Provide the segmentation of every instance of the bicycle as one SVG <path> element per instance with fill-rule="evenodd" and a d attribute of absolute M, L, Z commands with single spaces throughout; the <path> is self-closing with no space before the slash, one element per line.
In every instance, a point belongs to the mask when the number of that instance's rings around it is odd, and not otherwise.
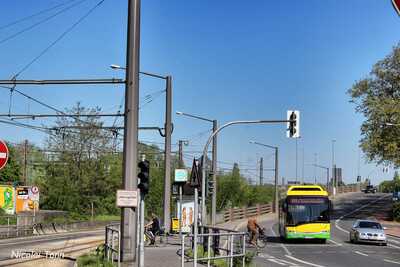
<path fill-rule="evenodd" d="M 263 248 L 266 246 L 267 242 L 267 237 L 265 234 L 265 228 L 259 228 L 258 234 L 256 236 L 256 243 L 255 245 L 257 249 L 259 248 Z M 251 234 L 248 230 L 246 237 L 246 243 L 251 244 Z"/>

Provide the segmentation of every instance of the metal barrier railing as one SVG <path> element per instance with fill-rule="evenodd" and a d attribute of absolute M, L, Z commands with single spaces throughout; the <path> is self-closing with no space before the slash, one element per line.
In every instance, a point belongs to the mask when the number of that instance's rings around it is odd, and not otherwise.
<path fill-rule="evenodd" d="M 118 263 L 118 267 L 120 267 L 120 245 L 121 241 L 120 232 L 120 224 L 110 224 L 112 225 L 107 225 L 105 229 L 105 238 L 104 253 L 104 257 L 109 261 L 113 262 L 117 261 Z"/>
<path fill-rule="evenodd" d="M 246 245 L 246 232 L 240 232 L 229 229 L 214 227 L 201 227 L 200 231 L 204 233 L 197 234 L 199 240 L 194 240 L 194 234 L 183 234 L 181 240 L 181 267 L 185 267 L 185 262 L 193 262 L 193 266 L 197 266 L 197 262 L 206 263 L 210 267 L 213 260 L 226 259 L 228 263 L 228 266 L 233 267 L 234 262 L 234 258 L 241 258 L 242 266 L 245 267 Z M 186 251 L 194 248 L 194 246 L 199 246 L 199 244 L 203 246 L 203 256 L 199 257 L 196 253 L 191 257 L 186 255 Z M 189 237 L 191 241 L 187 243 L 184 240 Z M 223 233 L 220 231 L 226 231 Z"/>

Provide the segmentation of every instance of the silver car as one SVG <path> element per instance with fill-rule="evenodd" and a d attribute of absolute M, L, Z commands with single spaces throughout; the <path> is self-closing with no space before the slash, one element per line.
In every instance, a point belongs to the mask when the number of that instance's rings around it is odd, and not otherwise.
<path fill-rule="evenodd" d="M 353 225 L 350 232 L 350 243 L 366 242 L 375 243 L 382 245 L 387 245 L 387 240 L 386 236 L 384 232 L 385 228 L 378 222 L 370 220 L 357 220 Z"/>

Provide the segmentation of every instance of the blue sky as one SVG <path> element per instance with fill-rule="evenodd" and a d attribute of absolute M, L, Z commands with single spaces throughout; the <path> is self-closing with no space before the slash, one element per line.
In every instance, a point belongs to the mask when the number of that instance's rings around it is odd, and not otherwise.
<path fill-rule="evenodd" d="M 356 80 L 366 77 L 374 63 L 388 54 L 400 38 L 400 19 L 394 11 L 389 0 L 382 1 L 368 0 L 247 1 L 142 1 L 141 70 L 173 76 L 173 109 L 203 116 L 223 122 L 240 119 L 285 119 L 288 108 L 301 110 L 301 137 L 298 141 L 298 176 L 302 175 L 303 149 L 305 181 L 312 182 L 315 169 L 309 165 L 317 154 L 318 164 L 331 165 L 331 140 L 335 139 L 335 158 L 338 166 L 343 168 L 345 182 L 354 182 L 357 174 L 359 127 L 363 118 L 356 114 L 346 92 Z M 109 64 L 125 65 L 127 1 L 106 1 L 19 77 L 26 79 L 125 77 L 123 71 L 110 70 Z M 9 79 L 28 62 L 92 7 L 97 1 L 87 0 L 64 13 L 8 41 L 1 40 L 57 11 L 52 11 L 8 28 L 1 27 L 12 21 L 67 1 L 27 1 L 18 0 L 2 2 L 0 21 L 0 79 Z M 273 166 L 272 151 L 249 144 L 251 139 L 280 147 L 281 176 L 292 180 L 295 176 L 295 140 L 286 138 L 285 125 L 253 125 L 228 128 L 219 136 L 219 160 L 222 168 L 230 168 L 232 162 L 239 162 L 243 168 L 252 169 L 245 174 L 255 180 L 258 157 L 263 156 L 266 169 Z M 17 88 L 61 109 L 71 107 L 78 101 L 88 107 L 99 106 L 106 112 L 116 112 L 123 96 L 124 86 L 100 86 L 38 87 L 26 86 Z M 208 123 L 174 115 L 173 143 L 180 139 L 189 139 L 185 157 L 188 161 L 204 144 L 210 127 Z M 162 126 L 164 115 L 164 94 L 141 108 L 140 126 Z M 3 139 L 18 142 L 26 138 L 40 146 L 46 137 L 35 131 L 0 125 Z M 46 109 L 15 94 L 12 100 L 12 111 L 19 113 L 50 113 Z M 382 168 L 361 160 L 360 174 L 364 177 L 369 176 L 375 184 L 383 178 L 392 178 L 393 170 L 382 174 Z M 142 77 L 140 83 L 142 98 L 163 89 L 163 81 Z M 3 88 L 0 92 L 0 113 L 7 113 L 9 108 L 9 93 Z M 162 138 L 155 133 L 139 133 L 142 140 L 162 142 Z M 319 182 L 325 177 L 323 170 L 316 170 Z M 28 123 L 52 125 L 52 121 L 36 121 Z M 264 172 L 265 180 L 270 182 L 273 172 Z"/>

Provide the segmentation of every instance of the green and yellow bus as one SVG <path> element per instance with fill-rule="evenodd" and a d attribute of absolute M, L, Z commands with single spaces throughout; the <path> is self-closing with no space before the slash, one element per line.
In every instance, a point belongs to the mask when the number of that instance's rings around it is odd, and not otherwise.
<path fill-rule="evenodd" d="M 321 186 L 315 185 L 294 185 L 289 187 L 285 198 L 281 200 L 279 211 L 279 231 L 281 236 L 285 239 L 318 239 L 323 242 L 330 238 L 330 213 L 331 205 L 328 196 L 328 192 L 324 190 Z"/>

